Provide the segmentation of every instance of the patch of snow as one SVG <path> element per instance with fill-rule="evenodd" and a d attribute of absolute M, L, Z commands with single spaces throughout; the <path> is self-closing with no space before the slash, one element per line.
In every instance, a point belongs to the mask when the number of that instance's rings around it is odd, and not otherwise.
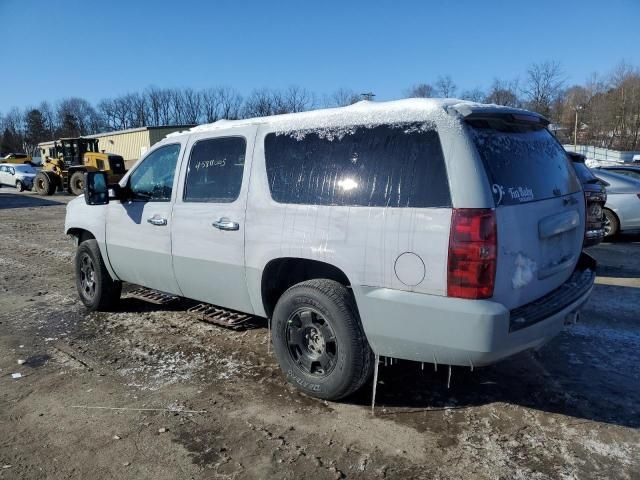
<path fill-rule="evenodd" d="M 270 124 L 276 132 L 285 133 L 299 130 L 322 131 L 358 125 L 401 124 L 406 123 L 431 121 L 438 117 L 445 118 L 450 117 L 447 110 L 469 104 L 469 108 L 475 108 L 478 104 L 457 99 L 433 99 L 413 98 L 394 101 L 382 102 L 361 101 L 349 106 L 303 112 L 252 118 L 239 120 L 220 120 L 214 123 L 199 125 L 188 130 L 169 134 L 167 138 L 188 134 L 205 132 L 228 128 L 262 124 Z"/>
<path fill-rule="evenodd" d="M 512 279 L 512 285 L 514 289 L 522 288 L 531 282 L 537 269 L 537 263 L 519 252 L 515 260 L 515 270 Z"/>
<path fill-rule="evenodd" d="M 583 446 L 591 452 L 602 456 L 612 458 L 624 464 L 629 464 L 631 461 L 631 448 L 625 444 L 619 443 L 604 443 L 592 438 L 584 438 L 581 442 Z"/>

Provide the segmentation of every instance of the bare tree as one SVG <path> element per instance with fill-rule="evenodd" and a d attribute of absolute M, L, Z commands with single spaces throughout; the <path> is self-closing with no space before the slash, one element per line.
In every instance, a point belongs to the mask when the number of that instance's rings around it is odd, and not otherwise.
<path fill-rule="evenodd" d="M 220 118 L 226 119 L 230 120 L 240 118 L 243 101 L 242 96 L 235 90 L 229 87 L 224 87 L 220 89 Z"/>
<path fill-rule="evenodd" d="M 503 81 L 495 78 L 483 102 L 494 104 L 513 107 L 519 107 L 521 102 L 518 97 L 518 84 L 517 80 L 509 82 Z"/>
<path fill-rule="evenodd" d="M 360 96 L 354 91 L 350 89 L 346 88 L 340 88 L 325 98 L 324 102 L 324 106 L 329 107 L 338 107 L 347 106 L 355 103 L 360 101 Z"/>
<path fill-rule="evenodd" d="M 276 95 L 274 98 L 274 93 L 270 90 L 266 88 L 253 90 L 244 102 L 243 111 L 243 115 L 245 118 L 265 116 L 275 114 L 277 105 L 280 100 Z"/>
<path fill-rule="evenodd" d="M 161 89 L 154 86 L 147 88 L 144 94 L 148 105 L 149 113 L 149 124 L 153 126 L 168 125 L 171 123 L 171 92 L 166 89 Z"/>
<path fill-rule="evenodd" d="M 435 96 L 435 89 L 432 85 L 425 83 L 419 83 L 406 90 L 404 96 L 407 98 L 430 98 Z"/>
<path fill-rule="evenodd" d="M 171 119 L 169 123 L 174 125 L 179 124 L 183 124 L 187 123 L 186 118 L 186 109 L 185 104 L 183 98 L 183 92 L 179 89 L 175 88 L 170 90 L 170 97 L 171 115 Z"/>
<path fill-rule="evenodd" d="M 147 126 L 149 122 L 149 107 L 146 96 L 140 93 L 135 93 L 127 96 L 131 106 L 131 116 L 130 127 L 140 127 Z"/>
<path fill-rule="evenodd" d="M 461 94 L 461 98 L 467 100 L 477 102 L 482 102 L 486 96 L 485 92 L 480 89 L 481 88 L 476 87 L 476 88 L 470 90 L 466 90 Z"/>
<path fill-rule="evenodd" d="M 523 91 L 527 100 L 527 107 L 546 116 L 550 116 L 553 103 L 557 99 L 561 92 L 565 81 L 563 72 L 560 63 L 555 61 L 545 61 L 547 62 L 533 64 L 528 68 L 526 79 Z"/>
<path fill-rule="evenodd" d="M 44 101 L 40 103 L 38 108 L 42 114 L 45 126 L 45 130 L 47 135 L 49 139 L 53 139 L 55 134 L 56 126 L 56 118 L 55 113 L 51 106 L 48 102 Z"/>
<path fill-rule="evenodd" d="M 222 88 L 209 88 L 200 92 L 202 113 L 204 122 L 209 123 L 215 122 L 219 119 L 221 114 L 222 94 Z"/>
<path fill-rule="evenodd" d="M 190 88 L 186 89 L 182 90 L 183 118 L 184 123 L 189 124 L 195 124 L 199 123 L 201 117 L 202 101 L 201 93 L 195 91 Z"/>
<path fill-rule="evenodd" d="M 94 108 L 89 102 L 82 98 L 72 97 L 61 101 L 58 105 L 56 111 L 58 119 L 58 123 L 62 126 L 65 122 L 68 126 L 73 123 L 77 129 L 77 135 L 85 135 L 95 133 L 102 128 L 100 116 Z M 66 131 L 67 135 L 73 133 L 70 131 Z"/>
<path fill-rule="evenodd" d="M 313 109 L 315 104 L 315 96 L 308 90 L 299 86 L 290 86 L 281 94 L 284 102 L 286 111 L 291 113 L 307 111 Z"/>
<path fill-rule="evenodd" d="M 439 76 L 435 84 L 435 88 L 439 96 L 446 98 L 454 97 L 457 87 L 450 75 L 446 75 L 444 76 Z"/>

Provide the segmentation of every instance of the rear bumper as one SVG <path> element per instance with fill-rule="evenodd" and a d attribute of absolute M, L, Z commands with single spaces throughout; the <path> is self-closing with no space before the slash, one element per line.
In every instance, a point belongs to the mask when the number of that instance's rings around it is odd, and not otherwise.
<path fill-rule="evenodd" d="M 574 290 L 567 303 L 547 309 L 544 315 L 516 330 L 512 329 L 512 313 L 501 304 L 488 300 L 469 300 L 406 292 L 382 288 L 354 287 L 354 291 L 368 340 L 375 352 L 381 355 L 416 361 L 465 366 L 480 366 L 490 364 L 525 350 L 538 347 L 549 341 L 561 331 L 566 319 L 582 307 L 592 291 L 595 273 L 579 292 Z M 572 287 L 566 283 L 550 295 L 562 289 Z"/>

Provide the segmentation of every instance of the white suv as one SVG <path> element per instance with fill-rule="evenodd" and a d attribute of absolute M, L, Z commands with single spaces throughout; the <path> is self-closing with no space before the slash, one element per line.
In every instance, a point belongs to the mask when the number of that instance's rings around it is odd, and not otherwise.
<path fill-rule="evenodd" d="M 68 204 L 65 230 L 77 239 L 76 271 L 79 296 L 88 309 L 108 309 L 117 302 L 123 281 L 270 319 L 274 351 L 289 381 L 312 396 L 338 400 L 360 388 L 371 376 L 374 354 L 410 360 L 471 367 L 489 364 L 521 351 L 541 345 L 556 335 L 587 299 L 594 283 L 594 261 L 581 254 L 585 225 L 584 195 L 562 147 L 546 129 L 547 121 L 539 115 L 522 110 L 450 100 L 412 99 L 385 103 L 361 102 L 349 107 L 237 121 L 221 121 L 171 135 L 154 146 L 117 185 L 107 186 L 101 173 L 87 173 L 85 199 L 79 198 Z"/>

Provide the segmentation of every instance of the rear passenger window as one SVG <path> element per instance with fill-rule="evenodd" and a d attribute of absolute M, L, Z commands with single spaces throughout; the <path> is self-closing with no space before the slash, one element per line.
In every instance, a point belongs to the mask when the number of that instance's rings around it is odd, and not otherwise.
<path fill-rule="evenodd" d="M 281 203 L 356 206 L 393 207 L 450 207 L 451 203 L 448 181 L 439 137 L 433 125 L 426 123 L 413 124 L 387 125 L 372 127 L 356 127 L 335 131 L 299 131 L 291 133 L 269 133 L 265 140 L 265 154 L 267 174 L 272 198 Z"/>
<path fill-rule="evenodd" d="M 228 137 L 203 140 L 197 142 L 191 150 L 186 178 L 185 190 L 183 198 L 185 202 L 200 202 L 231 203 L 238 198 L 242 182 L 246 147 L 246 140 L 241 137 Z"/>

